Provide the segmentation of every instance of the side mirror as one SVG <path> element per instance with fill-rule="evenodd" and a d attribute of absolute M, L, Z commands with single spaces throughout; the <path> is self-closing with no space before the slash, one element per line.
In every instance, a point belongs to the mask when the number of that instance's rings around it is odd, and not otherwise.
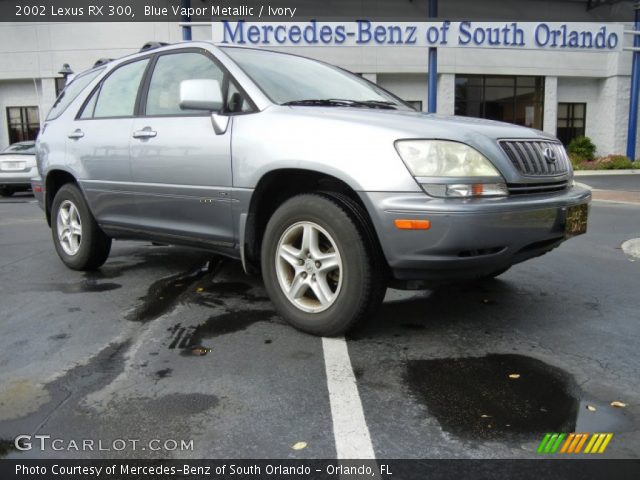
<path fill-rule="evenodd" d="M 220 84 L 217 80 L 201 79 L 193 79 L 189 80 L 185 80 L 180 83 L 180 108 L 183 109 L 215 111 L 220 111 L 223 106 L 223 99 Z"/>

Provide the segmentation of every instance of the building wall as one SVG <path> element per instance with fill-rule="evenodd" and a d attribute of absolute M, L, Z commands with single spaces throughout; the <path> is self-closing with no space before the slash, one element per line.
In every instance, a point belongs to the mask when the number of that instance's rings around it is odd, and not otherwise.
<path fill-rule="evenodd" d="M 448 48 L 438 50 L 438 113 L 449 115 L 454 113 L 455 93 L 455 74 L 546 75 L 544 129 L 555 134 L 557 102 L 587 102 L 586 134 L 595 141 L 599 154 L 619 153 L 626 151 L 626 130 L 629 95 L 630 52 L 612 53 L 560 52 L 529 50 L 497 50 L 485 48 Z M 54 79 L 63 63 L 69 63 L 76 73 L 91 67 L 98 58 L 116 58 L 136 52 L 147 41 L 181 41 L 180 27 L 176 23 L 159 22 L 152 23 L 0 23 L 0 60 L 3 66 L 0 75 L 0 149 L 7 145 L 6 106 L 40 105 L 41 120 L 54 102 Z M 427 107 L 428 48 L 418 47 L 329 47 L 299 46 L 279 49 L 320 59 L 365 75 L 404 99 L 422 101 L 424 111 Z M 193 27 L 194 39 L 211 39 L 211 27 Z M 490 0 L 499 11 L 499 0 Z M 631 36 L 625 36 L 626 45 L 630 44 Z M 585 16 L 585 20 L 600 20 L 592 17 Z M 478 3 L 469 1 L 469 9 Z M 35 77 L 38 94 L 32 81 Z"/>
<path fill-rule="evenodd" d="M 427 88 L 428 84 L 426 74 L 378 74 L 376 83 L 382 87 L 390 91 L 401 98 L 407 101 L 422 101 L 423 112 L 427 107 Z"/>
<path fill-rule="evenodd" d="M 39 108 L 41 123 L 43 118 L 55 99 L 55 87 L 53 79 L 39 79 L 34 82 L 32 78 L 28 80 L 0 80 L 0 149 L 4 149 L 9 143 L 9 137 L 7 121 L 7 107 L 23 107 L 38 106 Z"/>
<path fill-rule="evenodd" d="M 175 42 L 181 40 L 181 31 L 175 23 L 0 23 L 0 64 L 4 65 L 0 73 L 0 150 L 8 146 L 8 133 L 6 113 L 6 106 L 39 106 L 41 123 L 55 100 L 55 77 L 62 76 L 57 73 L 64 63 L 69 63 L 75 74 L 88 69 L 100 58 L 117 58 L 137 52 L 143 44 L 149 41 L 160 41 Z"/>

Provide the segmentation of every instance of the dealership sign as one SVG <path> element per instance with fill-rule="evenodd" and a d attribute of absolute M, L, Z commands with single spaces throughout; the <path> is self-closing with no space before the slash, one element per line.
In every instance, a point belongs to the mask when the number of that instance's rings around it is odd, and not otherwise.
<path fill-rule="evenodd" d="M 354 22 L 264 22 L 224 21 L 212 24 L 214 42 L 250 46 L 405 46 L 477 48 L 539 49 L 604 52 L 618 51 L 622 50 L 623 34 L 623 24 L 601 23 L 485 22 L 427 22 L 419 23 L 397 22 L 374 22 L 363 20 Z"/>

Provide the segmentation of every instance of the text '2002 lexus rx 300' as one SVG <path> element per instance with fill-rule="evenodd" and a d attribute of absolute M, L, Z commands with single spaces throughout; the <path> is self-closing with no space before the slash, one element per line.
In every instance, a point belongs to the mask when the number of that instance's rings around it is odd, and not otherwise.
<path fill-rule="evenodd" d="M 261 50 L 191 42 L 143 49 L 140 53 L 99 65 L 77 76 L 57 99 L 37 140 L 38 177 L 32 184 L 50 225 L 57 254 L 68 267 L 79 270 L 98 269 L 107 259 L 113 239 L 139 239 L 197 247 L 241 260 L 246 271 L 262 273 L 267 291 L 282 317 L 299 329 L 319 335 L 338 335 L 375 310 L 388 286 L 414 288 L 443 282 L 497 276 L 514 264 L 548 252 L 567 239 L 586 231 L 590 191 L 574 185 L 571 165 L 560 142 L 543 132 L 508 124 L 468 118 L 421 114 L 393 95 L 362 78 L 331 65 L 298 56 Z"/>

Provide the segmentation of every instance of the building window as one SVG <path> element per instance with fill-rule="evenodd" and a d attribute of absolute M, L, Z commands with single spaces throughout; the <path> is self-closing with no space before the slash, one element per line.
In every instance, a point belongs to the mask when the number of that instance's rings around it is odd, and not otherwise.
<path fill-rule="evenodd" d="M 56 77 L 55 80 L 55 85 L 56 99 L 64 89 L 66 85 L 66 78 L 62 77 Z"/>
<path fill-rule="evenodd" d="M 478 117 L 508 122 L 539 129 L 543 128 L 544 86 L 544 77 L 521 76 L 456 75 L 455 104 L 455 115 Z"/>
<path fill-rule="evenodd" d="M 561 140 L 564 145 L 568 145 L 574 138 L 585 135 L 586 109 L 586 103 L 558 103 L 557 131 L 557 137 Z"/>
<path fill-rule="evenodd" d="M 10 144 L 23 141 L 35 140 L 39 132 L 40 128 L 38 107 L 7 107 L 7 120 L 9 132 L 9 138 Z"/>

